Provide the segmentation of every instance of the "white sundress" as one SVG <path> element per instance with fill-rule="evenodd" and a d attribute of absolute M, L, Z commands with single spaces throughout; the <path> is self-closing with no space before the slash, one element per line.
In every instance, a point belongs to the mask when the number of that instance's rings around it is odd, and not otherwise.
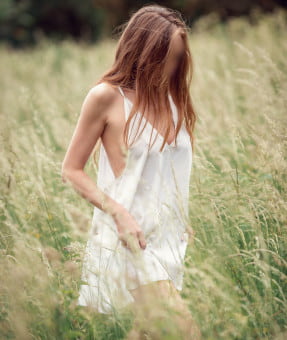
<path fill-rule="evenodd" d="M 190 138 L 183 123 L 177 138 L 177 147 L 174 140 L 171 144 L 166 144 L 161 153 L 159 150 L 164 137 L 158 133 L 156 141 L 149 151 L 148 146 L 150 134 L 156 134 L 157 130 L 147 121 L 147 125 L 138 139 L 127 151 L 126 165 L 120 177 L 115 177 L 103 144 L 100 148 L 97 179 L 97 186 L 107 194 L 126 208 L 136 220 L 143 231 L 146 242 L 146 248 L 141 250 L 137 255 L 123 245 L 119 239 L 115 222 L 110 215 L 95 207 L 84 255 L 81 280 L 77 305 L 90 306 L 100 313 L 111 314 L 135 301 L 129 290 L 154 281 L 163 280 L 171 280 L 177 290 L 182 290 L 184 270 L 184 259 L 189 236 L 186 228 L 188 221 L 189 184 L 192 165 L 192 151 Z M 127 121 L 133 104 L 124 94 L 120 86 L 117 86 L 124 99 L 125 117 Z M 175 127 L 178 119 L 177 109 L 169 93 L 169 97 Z M 129 136 L 133 136 L 131 127 L 134 120 L 138 123 L 141 113 L 137 112 L 130 124 Z M 141 125 L 146 121 L 144 116 Z"/>

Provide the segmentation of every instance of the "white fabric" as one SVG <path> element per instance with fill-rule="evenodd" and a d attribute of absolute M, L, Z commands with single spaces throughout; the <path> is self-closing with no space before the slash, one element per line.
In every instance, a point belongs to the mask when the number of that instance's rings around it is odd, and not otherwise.
<path fill-rule="evenodd" d="M 159 152 L 163 137 L 159 133 L 152 148 L 148 151 L 149 136 L 152 131 L 152 126 L 148 121 L 146 127 L 136 142 L 128 150 L 126 166 L 121 175 L 116 178 L 111 167 L 103 143 L 100 149 L 97 183 L 98 187 L 115 200 L 123 205 L 135 218 L 144 232 L 147 246 L 136 255 L 126 248 L 119 239 L 115 223 L 112 217 L 95 206 L 94 213 L 85 252 L 82 271 L 82 282 L 79 292 L 78 305 L 90 306 L 101 313 L 110 313 L 135 301 L 128 289 L 136 288 L 140 285 L 160 280 L 171 280 L 177 290 L 181 290 L 183 282 L 184 259 L 188 240 L 188 234 L 186 230 L 188 215 L 189 184 L 192 165 L 192 150 L 189 136 L 183 123 L 177 138 L 177 147 L 174 141 L 170 145 L 166 144 L 163 151 Z M 124 101 L 125 115 L 127 121 L 133 103 L 124 95 L 122 89 L 118 87 Z M 173 114 L 174 123 L 177 124 L 177 109 L 169 93 L 169 98 Z M 129 139 L 137 129 L 132 129 L 133 121 L 138 122 L 141 112 L 137 112 L 130 124 Z M 155 137 L 157 131 L 154 128 L 152 136 Z M 144 117 L 141 124 L 145 122 Z"/>

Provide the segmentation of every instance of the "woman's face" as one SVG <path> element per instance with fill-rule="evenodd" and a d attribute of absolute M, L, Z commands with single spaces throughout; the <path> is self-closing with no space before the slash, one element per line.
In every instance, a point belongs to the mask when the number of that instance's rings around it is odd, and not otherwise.
<path fill-rule="evenodd" d="M 170 55 L 169 55 L 165 66 L 165 70 L 167 78 L 170 78 L 176 70 L 185 52 L 185 46 L 180 34 L 180 29 L 176 30 L 172 36 L 171 43 L 171 48 Z"/>

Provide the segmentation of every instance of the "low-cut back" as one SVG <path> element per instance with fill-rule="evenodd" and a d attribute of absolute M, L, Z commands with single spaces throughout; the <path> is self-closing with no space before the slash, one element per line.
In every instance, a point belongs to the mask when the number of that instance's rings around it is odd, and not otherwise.
<path fill-rule="evenodd" d="M 152 126 L 148 121 L 143 132 L 133 145 L 127 151 L 127 160 L 126 165 L 120 176 L 115 177 L 105 149 L 101 143 L 99 158 L 97 178 L 97 186 L 116 201 L 124 206 L 136 220 L 143 231 L 147 246 L 136 254 L 124 246 L 119 239 L 115 222 L 110 215 L 95 207 L 84 255 L 80 288 L 77 304 L 91 307 L 102 313 L 109 314 L 135 301 L 129 290 L 154 281 L 165 280 L 170 280 L 178 291 L 182 289 L 184 272 L 184 261 L 188 239 L 187 227 L 188 219 L 189 184 L 192 166 L 192 148 L 188 133 L 183 123 L 177 137 L 177 146 L 174 139 L 171 144 L 166 143 L 162 152 L 159 151 L 164 137 L 158 133 L 154 144 L 149 150 L 148 146 L 151 132 L 158 132 Z M 125 120 L 127 121 L 133 104 L 125 95 L 122 88 L 118 86 L 124 102 Z M 128 137 L 133 139 L 141 115 L 138 111 L 131 121 Z M 177 109 L 169 93 L 169 98 L 175 126 L 178 118 Z M 140 124 L 145 124 L 144 117 Z M 135 130 L 130 128 L 136 126 Z"/>

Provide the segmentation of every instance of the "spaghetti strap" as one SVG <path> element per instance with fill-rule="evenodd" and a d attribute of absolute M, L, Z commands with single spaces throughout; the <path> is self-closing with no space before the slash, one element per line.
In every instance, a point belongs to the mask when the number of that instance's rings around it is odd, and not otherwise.
<path fill-rule="evenodd" d="M 125 98 L 125 96 L 123 92 L 123 91 L 119 85 L 118 88 L 122 96 Z"/>
<path fill-rule="evenodd" d="M 125 121 L 127 121 L 129 115 L 129 111 L 127 105 L 128 105 L 126 100 L 127 98 L 125 96 L 123 91 L 119 85 L 118 88 L 120 92 L 123 97 L 124 101 L 124 105 L 125 117 Z"/>

